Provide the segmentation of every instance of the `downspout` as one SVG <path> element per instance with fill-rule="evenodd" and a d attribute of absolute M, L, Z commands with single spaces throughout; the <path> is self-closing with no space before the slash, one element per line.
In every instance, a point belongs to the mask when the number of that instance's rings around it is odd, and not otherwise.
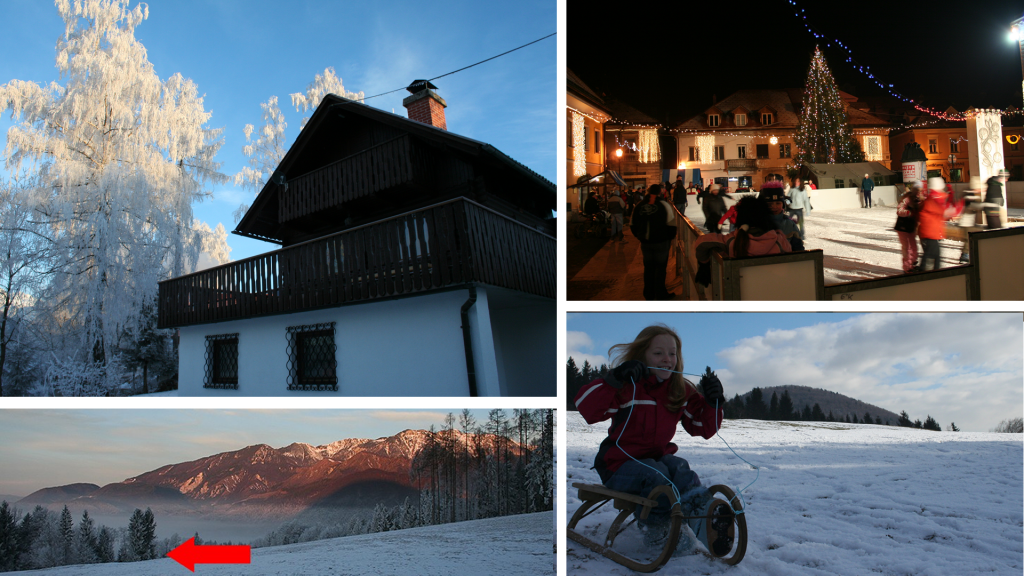
<path fill-rule="evenodd" d="M 478 396 L 476 383 L 470 327 L 468 312 L 477 300 L 476 289 L 474 285 L 469 285 L 469 299 L 461 306 L 461 317 L 467 368 L 470 397 L 474 397 Z"/>

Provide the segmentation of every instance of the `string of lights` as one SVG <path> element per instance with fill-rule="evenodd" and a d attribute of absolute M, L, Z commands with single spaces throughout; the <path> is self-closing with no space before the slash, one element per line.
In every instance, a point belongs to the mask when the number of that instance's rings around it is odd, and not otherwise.
<path fill-rule="evenodd" d="M 838 39 L 831 38 L 822 32 L 809 21 L 805 9 L 798 7 L 796 0 L 786 0 L 794 8 L 794 16 L 800 20 L 806 29 L 815 39 L 823 41 L 827 47 L 835 46 L 845 52 L 845 60 L 855 70 L 864 75 L 878 86 L 887 92 L 893 97 L 910 104 L 919 111 L 946 121 L 963 121 L 974 116 L 976 112 L 970 110 L 953 114 L 938 111 L 918 103 L 913 99 L 903 95 L 895 89 L 893 84 L 884 82 L 876 77 L 870 66 L 863 64 L 854 58 L 851 49 Z"/>

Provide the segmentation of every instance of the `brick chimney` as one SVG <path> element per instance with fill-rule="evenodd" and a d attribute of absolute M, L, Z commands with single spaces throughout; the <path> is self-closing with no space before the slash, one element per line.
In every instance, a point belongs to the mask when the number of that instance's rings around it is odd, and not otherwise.
<path fill-rule="evenodd" d="M 407 108 L 409 119 L 447 130 L 444 108 L 447 106 L 445 100 L 434 92 L 437 88 L 427 80 L 416 80 L 406 88 L 412 95 L 403 99 L 403 105 Z"/>

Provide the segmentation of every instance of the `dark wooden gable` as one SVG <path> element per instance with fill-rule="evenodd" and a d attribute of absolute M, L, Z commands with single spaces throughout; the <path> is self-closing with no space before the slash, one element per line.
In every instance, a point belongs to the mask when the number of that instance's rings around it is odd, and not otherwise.
<path fill-rule="evenodd" d="M 532 226 L 543 226 L 555 205 L 555 188 L 553 184 L 489 145 L 333 95 L 327 95 L 238 226 L 234 233 L 289 245 L 348 229 L 461 196 L 471 199 Z"/>

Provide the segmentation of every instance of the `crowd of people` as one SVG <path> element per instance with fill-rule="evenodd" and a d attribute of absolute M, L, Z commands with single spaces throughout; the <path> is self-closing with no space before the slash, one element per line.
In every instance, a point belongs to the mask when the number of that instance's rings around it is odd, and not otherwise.
<path fill-rule="evenodd" d="M 629 187 L 614 190 L 606 195 L 596 192 L 590 194 L 584 204 L 583 214 L 610 219 L 613 241 L 624 242 L 623 228 L 628 224 L 634 237 L 639 240 L 644 262 L 644 299 L 649 300 L 670 300 L 676 297 L 665 286 L 670 249 L 677 232 L 677 215 L 685 212 L 692 194 L 703 210 L 706 233 L 697 239 L 695 247 L 699 266 L 695 281 L 706 286 L 710 284 L 710 261 L 715 251 L 731 257 L 742 257 L 803 251 L 806 232 L 805 222 L 812 210 L 811 199 L 815 186 L 795 177 L 791 185 L 769 177 L 757 195 L 746 195 L 728 209 L 725 199 L 733 200 L 729 189 L 718 183 L 710 183 L 705 187 L 684 183 L 681 175 L 676 181 L 652 185 L 646 189 Z M 983 188 L 980 179 L 974 177 L 968 190 L 955 192 L 939 176 L 916 182 L 908 182 L 897 207 L 896 231 L 901 245 L 903 272 L 908 273 L 933 270 L 940 268 L 939 240 L 944 239 L 946 222 L 956 217 L 974 200 L 977 204 L 973 211 L 985 214 L 988 229 L 1001 227 L 1000 209 L 1004 202 L 1003 189 L 1008 173 L 1004 171 L 989 179 Z M 867 208 L 872 207 L 871 194 L 875 184 L 866 174 L 861 186 Z M 966 241 L 963 259 L 968 258 Z M 722 233 L 727 222 L 729 233 Z"/>

